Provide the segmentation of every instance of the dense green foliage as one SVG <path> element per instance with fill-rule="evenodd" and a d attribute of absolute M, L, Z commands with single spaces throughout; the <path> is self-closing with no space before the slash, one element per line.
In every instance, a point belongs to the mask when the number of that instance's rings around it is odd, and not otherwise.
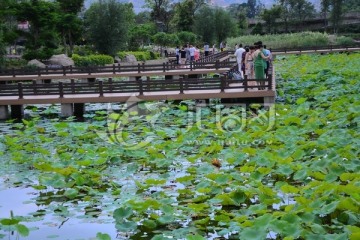
<path fill-rule="evenodd" d="M 112 56 L 106 55 L 99 55 L 101 54 L 94 55 L 82 56 L 75 54 L 72 55 L 72 60 L 73 60 L 76 66 L 82 66 L 80 67 L 87 66 L 103 66 L 107 64 L 112 64 L 114 63 L 114 59 Z"/>
<path fill-rule="evenodd" d="M 105 0 L 92 4 L 85 14 L 85 25 L 88 26 L 87 33 L 88 39 L 93 43 L 95 47 L 100 53 L 115 56 L 118 51 L 126 48 L 130 29 L 134 22 L 134 15 L 132 5 L 128 4 L 119 3 L 114 0 Z"/>
<path fill-rule="evenodd" d="M 59 5 L 59 9 L 58 24 L 57 24 L 59 31 L 61 34 L 61 38 L 63 42 L 63 45 L 67 53 L 67 46 L 69 46 L 69 55 L 73 54 L 73 49 L 76 42 L 79 42 L 82 35 L 82 20 L 78 17 L 78 13 L 81 12 L 84 2 L 84 0 L 74 0 L 70 1 L 66 0 L 55 0 Z"/>
<path fill-rule="evenodd" d="M 118 52 L 118 57 L 123 60 L 127 54 L 130 54 L 135 56 L 137 60 L 137 61 L 141 61 L 152 60 L 156 59 L 160 57 L 158 53 L 156 53 L 149 51 L 125 51 L 127 52 L 123 51 L 125 52 Z"/>
<path fill-rule="evenodd" d="M 17 16 L 19 20 L 25 21 L 29 21 L 31 25 L 29 32 L 25 32 L 23 33 L 27 40 L 25 52 L 23 58 L 27 60 L 36 59 L 44 60 L 50 58 L 54 54 L 54 50 L 58 48 L 59 40 L 58 34 L 56 30 L 57 24 L 58 9 L 57 5 L 51 2 L 43 1 L 25 1 L 18 5 Z"/>
<path fill-rule="evenodd" d="M 235 239 L 258 240 L 269 239 L 346 239 L 355 240 L 360 238 L 360 149 L 359 134 L 360 128 L 359 61 L 360 53 L 322 55 L 278 56 L 275 62 L 279 100 L 274 109 L 264 110 L 253 104 L 249 109 L 237 105 L 229 107 L 221 105 L 196 108 L 191 101 L 184 101 L 181 106 L 158 102 L 143 104 L 150 113 L 146 116 L 125 112 L 97 112 L 92 123 L 69 122 L 56 119 L 44 126 L 36 119 L 13 125 L 14 130 L 8 134 L 0 136 L 0 162 L 4 169 L 15 169 L 22 174 L 8 176 L 7 184 L 11 186 L 28 185 L 39 191 L 31 196 L 38 206 L 47 206 L 37 217 L 38 221 L 55 212 L 71 218 L 71 210 L 80 203 L 91 209 L 94 216 L 112 216 L 118 233 L 129 234 L 135 239 L 146 234 L 148 239 L 205 239 L 216 232 L 217 236 L 227 236 Z M 5 231 L 8 220 L 0 219 L 0 231 Z M 98 233 L 99 239 L 110 239 L 108 234 Z M 31 216 L 22 218 L 22 224 L 32 220 Z"/>
<path fill-rule="evenodd" d="M 253 35 L 243 36 L 235 38 L 226 39 L 230 46 L 235 46 L 235 44 L 240 43 L 244 45 L 251 45 L 260 40 L 269 47 L 274 48 L 286 48 L 309 47 L 316 46 L 323 47 L 329 45 L 351 45 L 355 43 L 351 38 L 347 37 L 341 37 L 335 38 L 332 36 L 325 33 L 313 32 L 304 32 L 300 33 L 284 34 L 260 35 Z"/>
<path fill-rule="evenodd" d="M 209 1 L 199 0 L 185 0 L 181 1 L 169 0 L 146 0 L 145 5 L 149 10 L 135 14 L 132 3 L 121 3 L 115 0 L 91 1 L 91 5 L 84 8 L 84 0 L 55 0 L 51 1 L 39 0 L 18 1 L 14 0 L 1 0 L 0 5 L 0 42 L 3 46 L 18 50 L 18 46 L 21 45 L 19 52 L 25 60 L 35 59 L 45 60 L 54 54 L 64 53 L 70 56 L 78 46 L 86 46 L 94 49 L 94 53 L 106 54 L 114 57 L 118 51 L 136 51 L 141 50 L 154 43 L 163 46 L 169 46 L 182 45 L 188 42 L 201 46 L 205 41 L 211 45 L 226 41 L 227 38 L 252 34 L 279 33 L 297 32 L 308 29 L 322 31 L 345 33 L 359 33 L 357 24 L 349 24 L 354 16 L 346 16 L 351 20 L 342 21 L 346 14 L 359 8 L 359 4 L 354 0 L 321 0 L 321 10 L 316 14 L 313 5 L 307 0 L 282 0 L 275 2 L 278 3 L 267 10 L 261 1 L 251 0 L 241 3 L 232 3 L 226 8 L 212 6 Z M 25 29 L 18 29 L 18 22 L 24 23 Z M 349 39 L 342 38 L 341 42 L 349 43 Z M 324 19 L 319 21 L 314 18 L 319 15 Z M 262 18 L 266 22 L 258 21 Z"/>

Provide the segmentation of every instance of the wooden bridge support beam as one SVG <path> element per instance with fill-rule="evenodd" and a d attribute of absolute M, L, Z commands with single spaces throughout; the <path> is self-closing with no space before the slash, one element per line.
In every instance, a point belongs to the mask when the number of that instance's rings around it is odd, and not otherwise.
<path fill-rule="evenodd" d="M 74 108 L 73 103 L 62 103 L 61 106 L 61 117 L 68 117 L 73 116 L 74 110 Z"/>
<path fill-rule="evenodd" d="M 0 107 L 0 120 L 5 120 L 9 118 L 9 110 L 8 105 L 3 105 L 1 106 Z"/>
<path fill-rule="evenodd" d="M 138 104 L 140 104 L 136 101 L 128 101 L 126 102 L 127 106 L 127 111 L 130 115 L 131 112 L 135 112 L 139 113 L 139 109 Z"/>
<path fill-rule="evenodd" d="M 61 106 L 61 117 L 67 117 L 74 116 L 78 118 L 83 118 L 83 116 L 85 112 L 85 104 L 83 103 L 62 103 Z"/>
<path fill-rule="evenodd" d="M 274 103 L 275 105 L 275 97 L 264 97 L 264 107 L 267 108 L 271 107 Z"/>
<path fill-rule="evenodd" d="M 83 118 L 83 116 L 85 112 L 85 104 L 83 103 L 74 103 L 73 110 L 74 108 L 74 116 L 77 118 Z"/>
<path fill-rule="evenodd" d="M 22 119 L 24 115 L 24 109 L 23 105 L 11 105 L 11 118 L 14 119 Z"/>

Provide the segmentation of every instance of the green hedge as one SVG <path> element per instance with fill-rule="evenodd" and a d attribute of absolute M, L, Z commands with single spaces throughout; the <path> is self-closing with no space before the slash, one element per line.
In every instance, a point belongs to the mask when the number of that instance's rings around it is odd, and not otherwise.
<path fill-rule="evenodd" d="M 114 62 L 114 61 L 113 57 L 106 55 L 95 55 L 81 56 L 77 54 L 73 54 L 72 57 L 73 60 L 76 66 L 103 66 L 107 64 L 113 64 Z"/>
<path fill-rule="evenodd" d="M 155 53 L 151 51 L 121 51 L 123 52 L 118 52 L 118 55 L 120 59 L 125 59 L 123 58 L 127 57 L 125 56 L 130 54 L 135 56 L 138 62 L 139 61 L 143 61 L 157 59 L 160 57 L 159 53 Z"/>

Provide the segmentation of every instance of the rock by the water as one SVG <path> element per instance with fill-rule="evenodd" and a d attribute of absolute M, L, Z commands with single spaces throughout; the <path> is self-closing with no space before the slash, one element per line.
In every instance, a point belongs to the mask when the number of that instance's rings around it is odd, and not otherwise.
<path fill-rule="evenodd" d="M 27 65 L 32 66 L 38 67 L 41 68 L 45 68 L 46 66 L 46 65 L 38 60 L 34 59 L 30 61 L 27 63 Z"/>
<path fill-rule="evenodd" d="M 124 60 L 124 62 L 132 63 L 137 62 L 137 60 L 135 56 L 131 54 L 130 54 L 126 55 L 126 56 Z"/>
<path fill-rule="evenodd" d="M 114 57 L 115 63 L 120 63 L 121 61 L 121 59 L 117 56 Z"/>
<path fill-rule="evenodd" d="M 59 54 L 61 55 L 54 55 L 49 59 L 49 63 L 52 65 L 58 65 L 66 67 L 73 65 L 74 65 L 74 61 L 70 58 L 64 54 Z"/>

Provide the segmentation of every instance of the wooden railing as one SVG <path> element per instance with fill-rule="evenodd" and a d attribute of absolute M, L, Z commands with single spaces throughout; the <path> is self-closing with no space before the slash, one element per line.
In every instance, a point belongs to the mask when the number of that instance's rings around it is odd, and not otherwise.
<path fill-rule="evenodd" d="M 213 90 L 217 89 L 223 92 L 229 89 L 243 89 L 243 91 L 247 91 L 251 89 L 258 89 L 273 90 L 273 81 L 271 73 L 266 79 L 258 80 L 254 79 L 236 80 L 227 79 L 226 77 L 201 79 L 195 78 L 176 79 L 154 80 L 118 81 L 113 81 L 111 78 L 106 81 L 101 80 L 93 82 L 76 82 L 72 80 L 69 82 L 64 82 L 40 84 L 35 81 L 31 82 L 12 84 L 0 84 L 0 97 L 13 96 L 11 97 L 17 96 L 20 100 L 27 96 L 55 95 L 61 98 L 65 95 L 80 94 L 96 94 L 100 97 L 107 93 L 133 93 L 141 95 L 148 92 L 176 91 L 183 95 L 184 91 L 193 90 Z M 262 83 L 261 84 L 253 86 L 250 82 Z"/>
<path fill-rule="evenodd" d="M 333 45 L 315 46 L 309 46 L 290 48 L 285 48 L 271 49 L 271 51 L 272 53 L 285 52 L 285 53 L 290 52 L 294 52 L 313 51 L 317 52 L 315 51 L 327 50 L 331 51 L 339 49 L 349 50 L 350 49 L 356 48 L 360 48 L 360 43 L 353 43 L 355 44 L 347 45 Z"/>
<path fill-rule="evenodd" d="M 223 61 L 224 56 L 228 54 L 227 52 L 222 52 L 209 57 L 205 58 L 198 61 L 194 61 L 184 65 L 176 64 L 176 62 L 172 61 L 166 63 L 158 64 L 151 64 L 139 63 L 136 65 L 130 65 L 114 64 L 110 66 L 99 66 L 77 67 L 72 66 L 55 68 L 46 66 L 45 68 L 30 68 L 14 69 L 16 68 L 8 69 L 0 69 L 0 76 L 14 76 L 35 75 L 40 76 L 56 74 L 61 74 L 65 76 L 71 74 L 87 74 L 89 75 L 97 73 L 111 73 L 115 74 L 117 73 L 136 72 L 140 73 L 141 72 L 161 71 L 164 72 L 180 68 L 193 70 L 202 69 L 213 69 L 226 68 L 231 66 L 236 62 L 230 62 L 229 60 Z"/>
<path fill-rule="evenodd" d="M 44 69 L 40 68 L 32 69 L 6 69 L 0 70 L 0 76 L 12 76 L 12 77 L 29 75 L 34 76 L 59 75 L 59 74 L 64 76 L 68 75 L 77 74 L 84 74 L 89 75 L 101 73 L 108 73 L 112 74 L 123 73 L 138 72 L 136 73 L 147 72 L 153 72 L 157 71 L 162 72 L 166 72 L 171 70 L 182 69 L 187 69 L 191 71 L 198 70 L 226 68 L 230 67 L 236 63 L 233 61 L 221 61 L 217 60 L 214 62 L 191 62 L 187 64 L 182 65 L 171 62 L 160 64 L 146 64 L 128 65 L 114 64 L 111 66 L 100 66 L 78 67 L 64 67 L 56 69 L 52 68 L 45 67 Z"/>

